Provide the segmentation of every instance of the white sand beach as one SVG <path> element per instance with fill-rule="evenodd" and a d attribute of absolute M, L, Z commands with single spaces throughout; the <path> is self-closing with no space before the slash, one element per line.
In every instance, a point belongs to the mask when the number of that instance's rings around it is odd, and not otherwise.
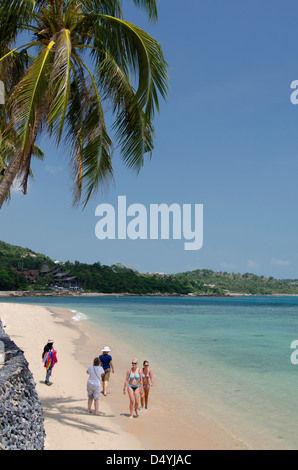
<path fill-rule="evenodd" d="M 6 332 L 17 345 L 23 350 L 36 383 L 37 392 L 41 400 L 44 412 L 46 436 L 45 450 L 166 450 L 236 450 L 247 449 L 246 445 L 239 441 L 201 413 L 199 431 L 194 429 L 176 415 L 170 396 L 166 396 L 153 387 L 150 393 L 150 411 L 141 410 L 138 418 L 130 419 L 128 411 L 128 397 L 122 393 L 125 374 L 130 365 L 131 351 L 122 344 L 119 338 L 93 331 L 83 322 L 74 322 L 71 311 L 22 304 L 0 303 L 0 316 Z M 86 390 L 87 378 L 86 370 L 105 344 L 111 347 L 115 372 L 111 377 L 107 397 L 101 396 L 99 408 L 100 416 L 87 413 L 87 394 Z M 41 360 L 41 353 L 48 338 L 53 338 L 59 361 L 54 367 L 51 386 L 44 385 L 45 373 Z M 197 404 L 203 409 L 204 404 Z M 121 348 L 116 347 L 121 344 Z"/>

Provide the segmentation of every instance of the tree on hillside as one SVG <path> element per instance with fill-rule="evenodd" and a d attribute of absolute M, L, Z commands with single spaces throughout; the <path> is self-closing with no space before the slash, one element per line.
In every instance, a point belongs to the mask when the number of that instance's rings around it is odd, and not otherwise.
<path fill-rule="evenodd" d="M 159 97 L 166 98 L 168 86 L 167 66 L 159 43 L 144 31 L 123 18 L 120 0 L 0 0 L 0 79 L 6 84 L 6 104 L 0 115 L 0 208 L 6 198 L 15 178 L 22 176 L 22 186 L 25 194 L 30 170 L 31 158 L 35 150 L 36 138 L 45 130 L 53 137 L 58 146 L 62 140 L 68 143 L 74 184 L 74 203 L 82 202 L 84 207 L 96 189 L 108 181 L 113 175 L 112 161 L 113 143 L 106 125 L 104 107 L 108 103 L 114 117 L 112 129 L 115 133 L 113 140 L 119 147 L 124 164 L 129 168 L 139 171 L 143 164 L 145 153 L 152 153 L 154 136 L 153 120 L 155 111 L 159 109 Z M 144 8 L 150 19 L 157 20 L 156 0 L 133 0 L 136 6 Z M 33 36 L 30 42 L 16 48 L 16 40 L 23 31 L 29 31 Z M 8 80 L 8 69 L 18 71 L 14 80 Z"/>

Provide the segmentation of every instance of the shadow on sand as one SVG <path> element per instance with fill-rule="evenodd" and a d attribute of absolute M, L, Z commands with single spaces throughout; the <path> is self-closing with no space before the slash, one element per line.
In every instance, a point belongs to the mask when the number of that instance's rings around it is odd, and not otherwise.
<path fill-rule="evenodd" d="M 109 418 L 114 418 L 116 415 L 109 415 L 99 411 L 99 416 L 95 416 L 94 413 L 87 413 L 87 402 L 85 407 L 76 404 L 76 402 L 80 402 L 83 400 L 76 400 L 70 397 L 60 398 L 54 398 L 48 399 L 42 403 L 43 410 L 45 419 L 57 420 L 59 422 L 71 427 L 77 427 L 78 429 L 92 433 L 98 431 L 116 434 L 116 433 L 107 427 L 100 425 L 100 417 Z M 91 424 L 87 421 L 90 416 L 95 417 Z"/>

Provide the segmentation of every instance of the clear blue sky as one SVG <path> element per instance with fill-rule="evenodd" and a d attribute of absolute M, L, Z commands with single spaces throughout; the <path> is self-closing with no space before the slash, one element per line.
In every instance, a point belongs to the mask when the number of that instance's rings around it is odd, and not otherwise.
<path fill-rule="evenodd" d="M 45 139 L 39 145 L 48 153 L 45 162 L 34 161 L 32 165 L 36 181 L 31 183 L 27 197 L 14 192 L 11 202 L 0 211 L 0 240 L 26 247 L 62 261 L 100 262 L 109 265 L 119 262 L 143 272 L 159 272 L 172 273 L 202 268 L 231 272 L 248 272 L 280 278 L 298 278 L 298 184 L 298 106 L 291 103 L 291 82 L 298 79 L 298 3 L 293 0 L 283 2 L 268 0 L 247 2 L 236 0 L 191 1 L 160 0 L 158 25 L 148 24 L 144 13 L 140 13 L 129 0 L 124 0 L 126 18 L 144 28 L 160 41 L 170 68 L 170 90 L 168 102 L 162 103 L 160 116 L 155 119 L 156 142 L 152 160 L 146 164 L 138 176 L 132 174 L 122 165 L 118 153 L 114 154 L 115 182 L 107 194 L 98 194 L 84 210 L 72 207 L 72 194 L 66 147 L 57 149 Z M 95 207 L 105 202 L 117 207 L 118 195 L 126 195 L 128 204 L 139 203 L 149 207 L 150 203 L 204 204 L 204 245 L 199 251 L 184 251 L 183 240 L 98 240 L 95 235 Z"/>

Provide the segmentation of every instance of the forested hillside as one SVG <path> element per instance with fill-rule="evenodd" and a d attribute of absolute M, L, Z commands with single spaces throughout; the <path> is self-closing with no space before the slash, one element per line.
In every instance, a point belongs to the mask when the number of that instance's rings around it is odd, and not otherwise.
<path fill-rule="evenodd" d="M 43 254 L 37 253 L 30 249 L 16 246 L 0 241 L 0 290 L 27 290 L 32 291 L 58 289 L 70 289 L 78 291 L 110 293 L 149 294 L 172 294 L 185 295 L 189 294 L 200 295 L 226 295 L 230 293 L 263 295 L 278 294 L 298 294 L 298 280 L 278 280 L 271 277 L 258 276 L 251 273 L 242 274 L 238 273 L 217 272 L 207 269 L 202 269 L 181 273 L 174 274 L 148 273 L 144 274 L 124 266 L 119 263 L 111 266 L 104 265 L 99 262 L 92 264 L 81 263 L 77 260 L 73 263 L 68 261 L 62 263 L 54 260 Z"/>

